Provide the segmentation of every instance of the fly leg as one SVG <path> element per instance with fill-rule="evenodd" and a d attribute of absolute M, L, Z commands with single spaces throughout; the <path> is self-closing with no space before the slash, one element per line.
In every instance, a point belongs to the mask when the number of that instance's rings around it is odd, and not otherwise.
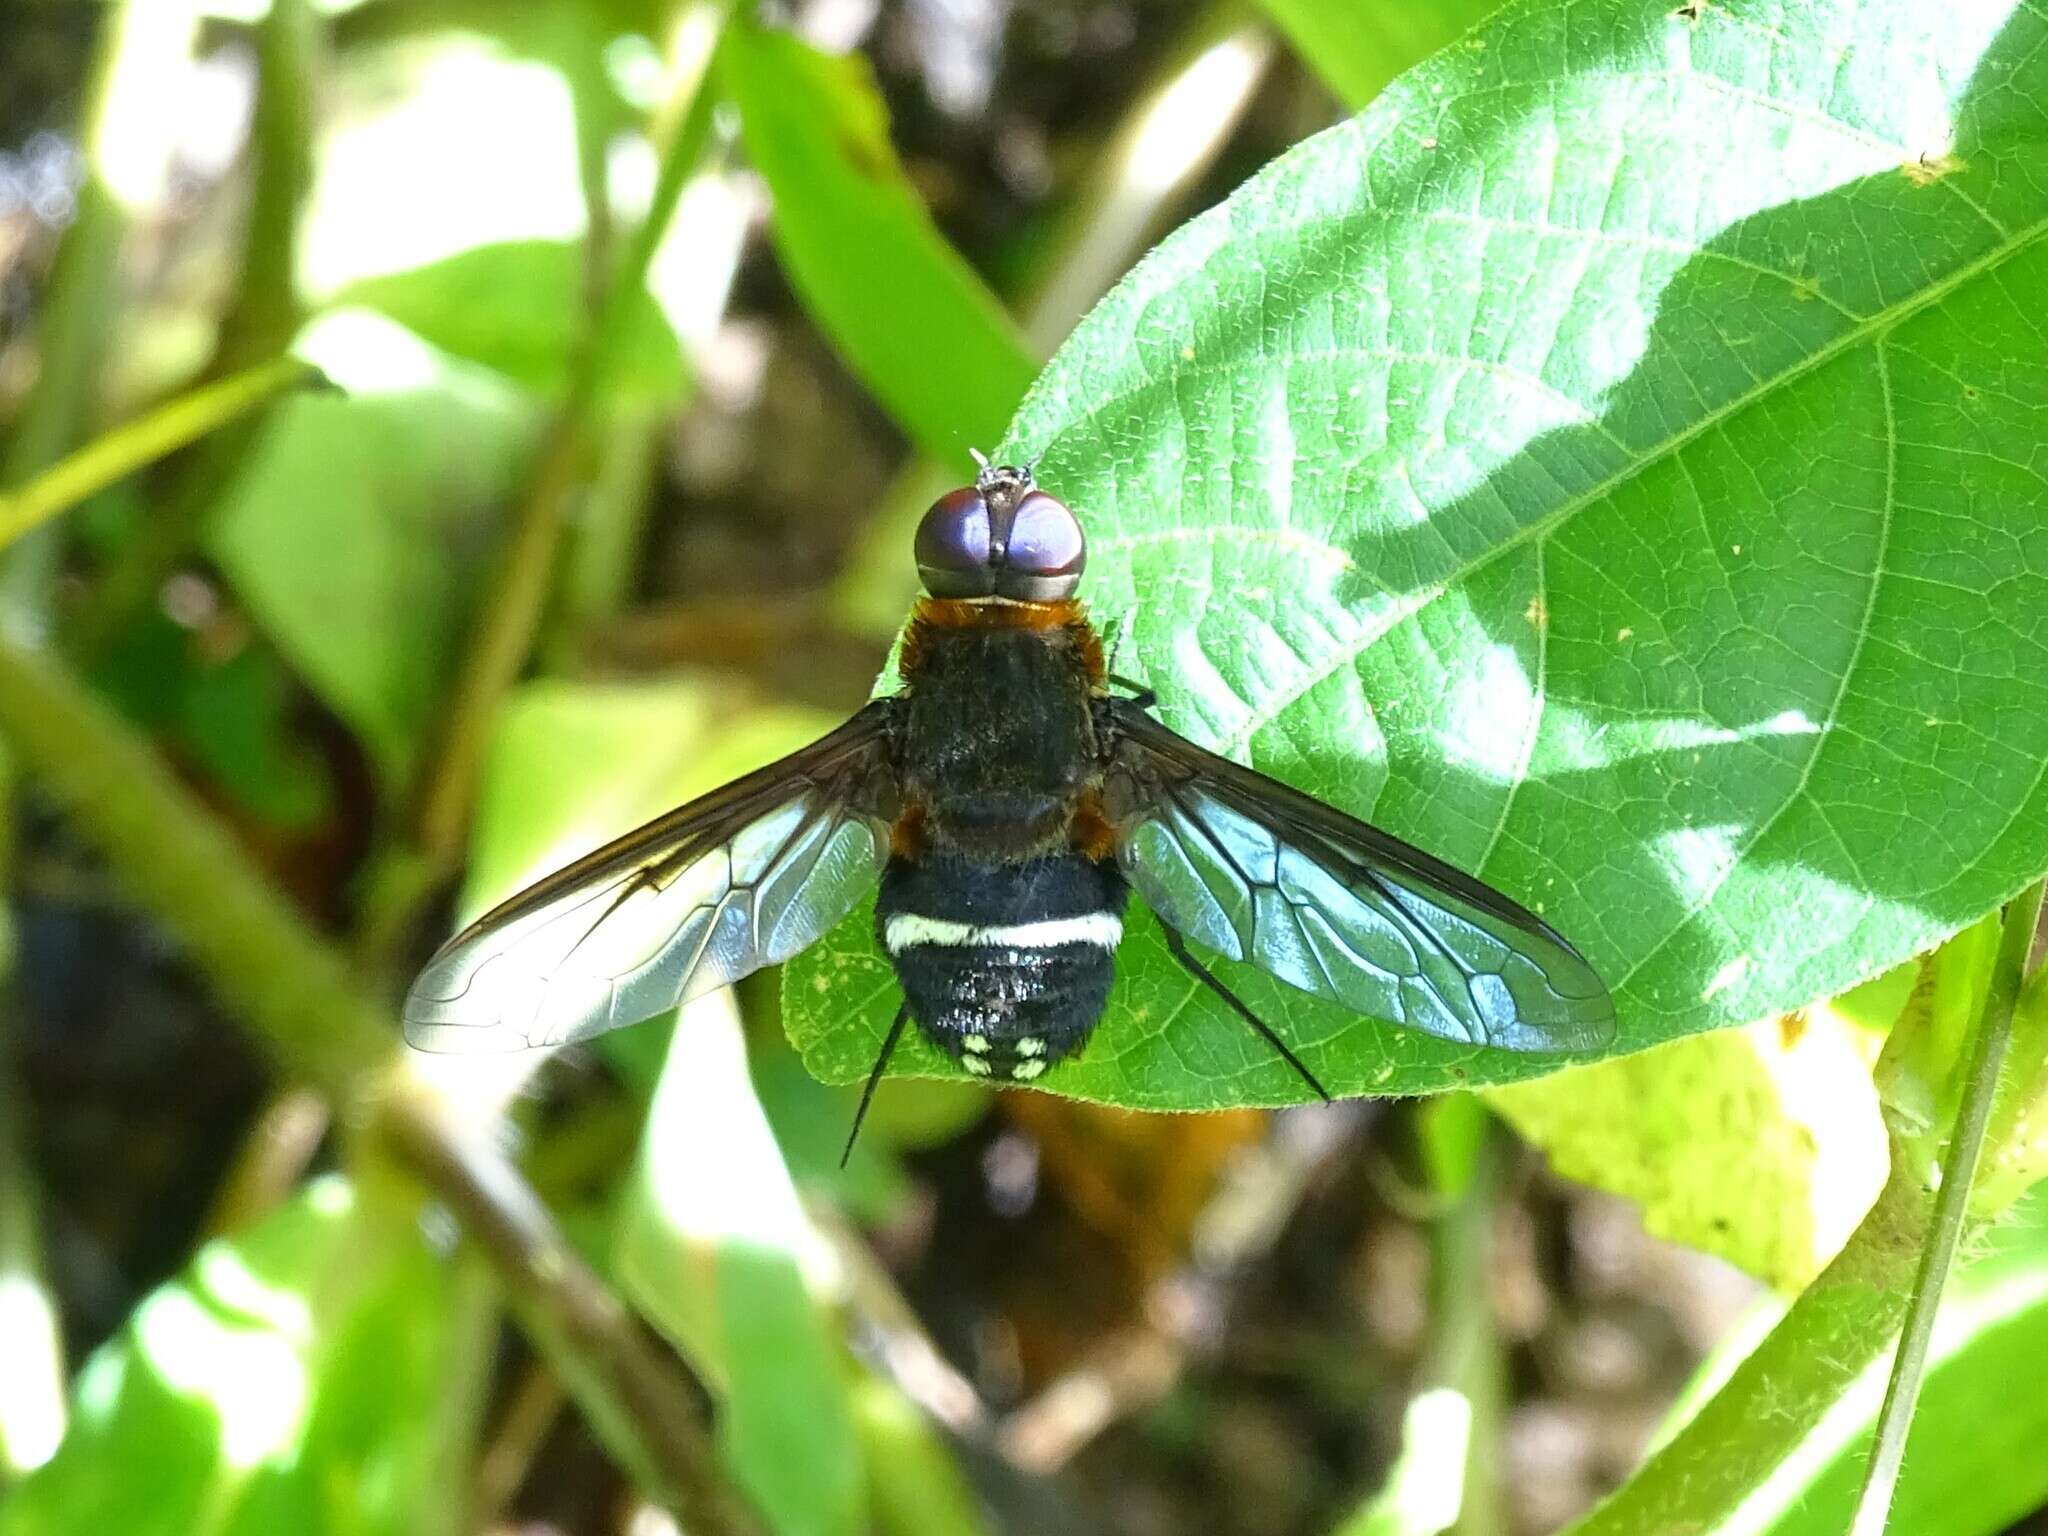
<path fill-rule="evenodd" d="M 1161 929 L 1170 953 L 1183 968 L 1227 1003 L 1278 1053 L 1322 1100 L 1329 1103 L 1332 1097 L 1319 1081 L 1269 1026 L 1260 1019 L 1218 978 L 1190 952 L 1184 938 L 1173 928 L 1162 923 Z"/>
<path fill-rule="evenodd" d="M 840 1162 L 842 1169 L 846 1166 L 873 1096 L 908 1020 L 910 1005 L 907 997 L 897 1012 L 886 1036 L 877 1060 L 866 1082 Z"/>

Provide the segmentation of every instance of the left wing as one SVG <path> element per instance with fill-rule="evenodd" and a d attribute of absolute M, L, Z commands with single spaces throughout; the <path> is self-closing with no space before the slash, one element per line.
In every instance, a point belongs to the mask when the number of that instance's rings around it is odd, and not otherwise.
<path fill-rule="evenodd" d="M 1134 700 L 1104 700 L 1109 759 L 1104 785 L 1105 809 L 1119 831 L 1118 858 L 1124 874 L 1160 919 L 1183 935 L 1297 987 L 1369 1015 L 1449 1040 L 1530 1053 L 1598 1049 L 1614 1037 L 1615 1010 L 1603 982 L 1570 943 L 1531 912 L 1462 871 L 1284 784 L 1203 750 L 1150 717 Z"/>
<path fill-rule="evenodd" d="M 440 949 L 413 984 L 403 1009 L 406 1037 L 416 1048 L 442 1052 L 505 1051 L 560 1044 L 630 1024 L 796 954 L 844 916 L 875 882 L 888 853 L 894 786 L 889 770 L 894 701 L 883 698 L 814 744 L 700 798 L 546 877 L 482 917 Z"/>

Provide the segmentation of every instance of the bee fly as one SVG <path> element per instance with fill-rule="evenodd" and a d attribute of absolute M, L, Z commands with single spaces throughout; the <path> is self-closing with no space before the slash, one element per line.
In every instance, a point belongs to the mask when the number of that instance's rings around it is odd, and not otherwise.
<path fill-rule="evenodd" d="M 875 927 L 905 993 L 856 1113 L 854 1131 L 908 1021 L 969 1074 L 995 1082 L 1034 1083 L 1084 1044 L 1105 1013 L 1130 890 L 1156 914 L 1176 961 L 1223 1000 L 1320 1096 L 1329 1097 L 1313 1073 L 1190 949 L 1189 941 L 1361 1013 L 1461 1043 L 1540 1053 L 1594 1048 L 1613 1034 L 1613 1003 L 1589 964 L 1545 922 L 1468 874 L 1302 793 L 1194 745 L 1151 718 L 1149 693 L 1112 686 L 1099 637 L 1076 598 L 1086 547 L 1077 517 L 1021 468 L 985 464 L 976 482 L 940 498 L 916 531 L 915 556 L 924 587 L 900 646 L 901 691 L 875 700 L 822 740 L 674 811 L 530 886 L 451 940 L 422 971 L 405 1004 L 408 1040 L 431 1051 L 505 1050 L 559 1044 L 637 1021 L 798 953 L 836 924 L 878 880 Z"/>

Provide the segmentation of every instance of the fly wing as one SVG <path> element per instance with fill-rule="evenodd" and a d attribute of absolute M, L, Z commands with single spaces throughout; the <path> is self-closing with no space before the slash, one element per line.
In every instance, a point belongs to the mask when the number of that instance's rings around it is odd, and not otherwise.
<path fill-rule="evenodd" d="M 438 1053 L 503 1051 L 562 1044 L 643 1019 L 799 952 L 845 915 L 875 882 L 887 854 L 894 789 L 890 770 L 892 701 L 880 699 L 816 743 L 682 807 L 539 881 L 488 913 L 442 947 L 414 982 L 404 1006 L 405 1035 L 413 1046 Z"/>
<path fill-rule="evenodd" d="M 1154 720 L 1129 699 L 1107 701 L 1111 758 L 1105 781 L 1105 807 L 1119 830 L 1118 861 L 1131 883 L 1160 919 L 1187 937 L 1306 991 L 1375 1017 L 1454 1041 L 1524 1052 L 1573 1052 L 1598 1048 L 1613 1038 L 1616 1014 L 1605 986 L 1584 958 L 1543 920 L 1469 875 L 1311 797 L 1194 745 Z"/>

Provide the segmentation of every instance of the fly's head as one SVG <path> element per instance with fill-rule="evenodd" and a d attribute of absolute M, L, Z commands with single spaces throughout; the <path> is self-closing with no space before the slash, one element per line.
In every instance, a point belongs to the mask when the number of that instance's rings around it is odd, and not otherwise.
<path fill-rule="evenodd" d="M 1073 597 L 1085 565 L 1085 540 L 1077 517 L 1065 504 L 1036 487 L 1030 467 L 985 464 L 975 483 L 943 495 L 926 513 L 915 535 L 915 557 L 925 589 L 933 597 L 955 599 L 999 599 L 1045 604 Z"/>

